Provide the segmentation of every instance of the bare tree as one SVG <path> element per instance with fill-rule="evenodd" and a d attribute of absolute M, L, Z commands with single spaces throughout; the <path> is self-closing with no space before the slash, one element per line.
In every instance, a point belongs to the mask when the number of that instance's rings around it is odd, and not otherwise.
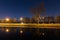
<path fill-rule="evenodd" d="M 30 9 L 32 10 L 30 10 L 36 18 L 35 17 L 35 21 L 36 19 L 39 24 L 40 15 L 41 17 L 42 12 L 45 12 L 44 3 L 45 2 L 40 2 L 42 3 L 38 6 Z"/>

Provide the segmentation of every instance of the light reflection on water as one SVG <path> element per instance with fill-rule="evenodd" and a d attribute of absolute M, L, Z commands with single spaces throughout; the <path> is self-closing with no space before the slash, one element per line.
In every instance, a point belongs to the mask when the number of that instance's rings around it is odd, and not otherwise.
<path fill-rule="evenodd" d="M 27 39 L 28 40 L 36 40 L 40 39 L 41 40 L 47 39 L 50 40 L 48 39 L 52 40 L 53 39 L 54 40 L 59 39 L 60 35 L 59 37 L 60 33 L 60 29 L 53 29 L 41 28 L 26 28 L 14 27 L 8 27 L 4 28 L 0 27 L 0 39 L 2 40 L 6 39 L 8 40 L 12 39 L 10 40 L 14 40 L 18 39 L 16 40 L 22 39 L 23 40 Z"/>

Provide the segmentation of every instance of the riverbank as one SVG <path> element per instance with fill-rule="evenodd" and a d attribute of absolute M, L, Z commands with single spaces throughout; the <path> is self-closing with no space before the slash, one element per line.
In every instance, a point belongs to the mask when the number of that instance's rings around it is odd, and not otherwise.
<path fill-rule="evenodd" d="M 60 28 L 60 24 L 27 24 L 15 23 L 0 23 L 0 27 L 17 27 L 28 28 Z"/>

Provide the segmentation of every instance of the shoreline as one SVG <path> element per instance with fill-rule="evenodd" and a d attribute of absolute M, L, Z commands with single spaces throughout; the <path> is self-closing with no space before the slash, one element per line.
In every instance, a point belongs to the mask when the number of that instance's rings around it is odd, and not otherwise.
<path fill-rule="evenodd" d="M 59 28 L 60 30 L 60 24 L 27 24 L 15 23 L 0 23 L 0 27 L 16 27 L 27 28 Z"/>

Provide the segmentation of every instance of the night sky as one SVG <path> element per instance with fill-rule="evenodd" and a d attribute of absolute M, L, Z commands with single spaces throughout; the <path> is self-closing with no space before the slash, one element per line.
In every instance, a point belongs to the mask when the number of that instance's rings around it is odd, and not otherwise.
<path fill-rule="evenodd" d="M 11 17 L 12 18 L 17 17 L 15 18 L 26 17 L 32 17 L 32 15 L 30 11 L 30 8 L 33 7 L 37 6 L 37 3 L 39 6 L 42 1 L 43 0 L 0 0 L 0 18 Z M 49 16 L 56 16 L 60 15 L 60 0 L 44 0 L 44 4 L 46 12 L 46 15 Z"/>

